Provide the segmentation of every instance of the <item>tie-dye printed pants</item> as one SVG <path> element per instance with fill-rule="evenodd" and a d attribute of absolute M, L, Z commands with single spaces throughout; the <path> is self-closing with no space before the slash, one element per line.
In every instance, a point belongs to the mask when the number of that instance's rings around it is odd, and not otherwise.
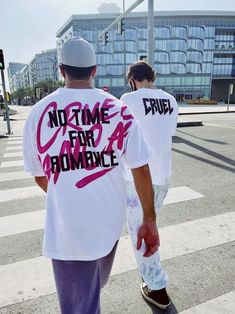
<path fill-rule="evenodd" d="M 134 182 L 127 181 L 127 222 L 129 233 L 131 238 L 134 251 L 140 274 L 144 281 L 151 290 L 159 290 L 166 287 L 168 280 L 167 274 L 163 271 L 161 267 L 159 250 L 152 256 L 147 258 L 142 256 L 145 250 L 144 242 L 139 252 L 136 248 L 137 240 L 137 232 L 142 222 L 143 214 L 141 205 L 134 186 Z M 160 209 L 167 194 L 170 180 L 166 179 L 163 185 L 154 185 L 155 210 L 158 216 Z"/>

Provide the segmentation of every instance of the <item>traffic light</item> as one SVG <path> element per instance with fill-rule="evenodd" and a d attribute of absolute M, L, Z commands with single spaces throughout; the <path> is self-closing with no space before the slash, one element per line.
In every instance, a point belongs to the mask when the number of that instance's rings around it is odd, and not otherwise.
<path fill-rule="evenodd" d="M 4 70 L 5 69 L 4 60 L 3 50 L 1 48 L 0 51 L 0 70 Z"/>
<path fill-rule="evenodd" d="M 102 45 L 106 46 L 108 42 L 108 32 L 105 32 L 102 36 Z"/>
<path fill-rule="evenodd" d="M 121 19 L 118 23 L 117 25 L 118 29 L 117 30 L 117 34 L 122 35 L 122 34 L 124 31 L 125 30 L 124 25 L 124 19 Z"/>

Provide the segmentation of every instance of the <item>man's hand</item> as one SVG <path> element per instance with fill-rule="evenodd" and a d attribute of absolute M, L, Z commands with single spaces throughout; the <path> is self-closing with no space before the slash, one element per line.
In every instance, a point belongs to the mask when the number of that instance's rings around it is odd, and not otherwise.
<path fill-rule="evenodd" d="M 146 250 L 143 255 L 145 257 L 149 257 L 156 253 L 160 244 L 159 236 L 157 227 L 155 221 L 144 221 L 141 225 L 137 234 L 137 250 L 140 250 L 142 244 L 143 239 L 145 243 Z"/>

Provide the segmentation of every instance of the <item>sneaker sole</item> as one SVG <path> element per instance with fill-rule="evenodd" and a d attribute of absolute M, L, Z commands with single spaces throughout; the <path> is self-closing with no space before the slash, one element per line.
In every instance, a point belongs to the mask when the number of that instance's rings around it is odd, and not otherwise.
<path fill-rule="evenodd" d="M 146 296 L 143 290 L 142 284 L 141 283 L 140 288 L 141 294 L 145 301 L 146 301 L 155 305 L 161 309 L 166 309 L 171 305 L 171 301 L 166 305 L 161 304 L 157 302 Z"/>

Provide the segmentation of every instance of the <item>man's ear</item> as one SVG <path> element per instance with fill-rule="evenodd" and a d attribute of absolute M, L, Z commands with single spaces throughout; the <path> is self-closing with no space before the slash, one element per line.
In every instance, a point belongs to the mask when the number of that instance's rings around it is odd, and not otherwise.
<path fill-rule="evenodd" d="M 64 67 L 61 63 L 59 66 L 61 74 L 62 74 L 63 78 L 65 78 L 65 72 Z"/>
<path fill-rule="evenodd" d="M 96 64 L 93 68 L 93 70 L 91 74 L 92 78 L 95 77 L 97 71 L 97 67 Z"/>

